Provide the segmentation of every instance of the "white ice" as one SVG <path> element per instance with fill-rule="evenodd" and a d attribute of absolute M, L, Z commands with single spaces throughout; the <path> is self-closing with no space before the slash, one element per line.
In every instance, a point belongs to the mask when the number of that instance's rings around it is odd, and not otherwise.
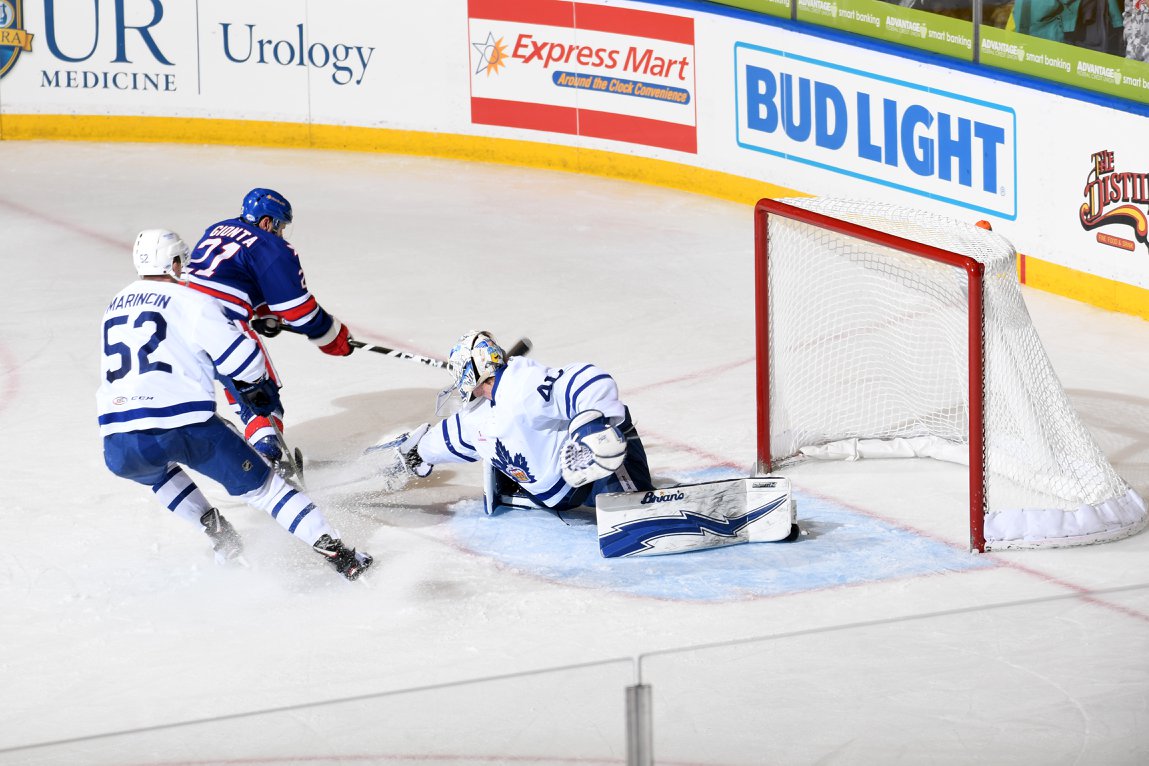
<path fill-rule="evenodd" d="M 654 759 L 661 764 L 1143 764 L 1149 761 L 1149 534 L 1091 548 L 970 555 L 966 550 L 964 468 L 927 461 L 812 466 L 792 472 L 807 536 L 792 545 L 747 545 L 703 553 L 620 562 L 601 559 L 587 518 L 526 514 L 483 517 L 476 469 L 440 467 L 426 484 L 388 495 L 358 454 L 380 435 L 429 420 L 443 371 L 362 351 L 345 360 L 324 356 L 300 337 L 278 337 L 270 348 L 286 384 L 287 439 L 307 453 L 311 493 L 350 542 L 374 554 L 377 563 L 363 583 L 345 583 L 299 542 L 204 479 L 203 488 L 244 535 L 251 569 L 218 568 L 202 535 L 157 507 L 148 490 L 111 475 L 103 466 L 94 412 L 102 307 L 133 276 L 128 255 L 136 231 L 162 225 L 193 241 L 208 223 L 234 214 L 251 186 L 277 187 L 294 202 L 293 233 L 313 292 L 361 338 L 439 357 L 463 331 L 485 327 L 503 340 L 528 335 L 546 363 L 593 361 L 613 372 L 640 426 L 658 484 L 749 474 L 754 456 L 752 233 L 748 207 L 654 187 L 566 173 L 408 157 L 212 147 L 0 141 L 0 242 L 6 298 L 0 326 L 0 748 L 1 764 L 579 764 L 626 763 L 626 689 L 640 682 L 651 690 Z M 1026 301 L 1070 398 L 1120 473 L 1149 497 L 1149 323 L 1027 289 Z"/>

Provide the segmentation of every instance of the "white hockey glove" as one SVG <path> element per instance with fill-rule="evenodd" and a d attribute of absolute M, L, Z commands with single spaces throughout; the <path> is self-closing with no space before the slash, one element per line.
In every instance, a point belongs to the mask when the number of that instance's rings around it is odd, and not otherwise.
<path fill-rule="evenodd" d="M 385 463 L 378 472 L 387 482 L 389 489 L 395 490 L 401 488 L 411 476 L 423 478 L 431 473 L 433 466 L 423 461 L 417 450 L 418 443 L 429 429 L 429 424 L 425 423 L 409 431 L 386 437 L 364 451 L 365 455 L 380 454 L 385 455 Z"/>
<path fill-rule="evenodd" d="M 577 414 L 568 427 L 568 438 L 561 447 L 560 458 L 562 475 L 569 484 L 578 487 L 608 476 L 620 467 L 625 459 L 627 447 L 626 439 L 618 428 L 609 424 L 602 412 L 595 410 L 587 410 Z"/>
<path fill-rule="evenodd" d="M 432 425 L 424 422 L 424 424 L 396 437 L 394 441 L 395 452 L 399 455 L 399 463 L 403 466 L 403 470 L 415 477 L 422 479 L 428 478 L 434 466 L 429 463 L 424 463 L 422 458 L 419 454 L 419 442 Z"/>
<path fill-rule="evenodd" d="M 429 429 L 429 424 L 424 423 L 411 431 L 401 435 L 395 446 L 403 466 L 410 475 L 420 478 L 425 478 L 430 474 L 433 468 L 431 464 L 425 463 L 419 454 L 417 448 L 419 442 Z"/>

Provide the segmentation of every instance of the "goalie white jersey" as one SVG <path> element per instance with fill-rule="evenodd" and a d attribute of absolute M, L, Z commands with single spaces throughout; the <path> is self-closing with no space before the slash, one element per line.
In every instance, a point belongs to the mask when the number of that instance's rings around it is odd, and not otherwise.
<path fill-rule="evenodd" d="M 174 282 L 150 279 L 133 282 L 114 297 L 106 309 L 102 329 L 102 381 L 96 396 L 101 435 L 158 428 L 172 428 L 208 420 L 216 411 L 215 373 L 252 383 L 266 373 L 261 346 L 226 316 L 220 302 Z"/>
<path fill-rule="evenodd" d="M 580 412 L 590 409 L 598 410 L 615 426 L 624 420 L 625 408 L 619 400 L 617 385 L 609 374 L 593 364 L 574 364 L 561 368 L 552 368 L 525 357 L 514 357 L 496 373 L 491 400 L 482 399 L 471 403 L 461 412 L 432 427 L 420 441 L 418 448 L 420 457 L 428 464 L 486 461 L 512 479 L 539 501 L 550 507 L 558 505 L 575 489 L 561 476 L 560 453 L 570 421 Z"/>

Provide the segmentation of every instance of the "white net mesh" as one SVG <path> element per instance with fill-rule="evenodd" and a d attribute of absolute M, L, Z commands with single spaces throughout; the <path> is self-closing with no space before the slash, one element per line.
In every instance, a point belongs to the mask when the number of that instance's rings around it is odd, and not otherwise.
<path fill-rule="evenodd" d="M 770 450 L 775 467 L 810 458 L 921 456 L 969 462 L 968 280 L 966 270 L 777 215 L 770 215 L 767 247 L 770 345 Z M 984 265 L 985 536 L 988 548 L 1080 544 L 1124 537 L 1146 524 L 1146 504 L 1112 468 L 1070 405 L 1030 320 L 1016 279 L 1015 252 L 1007 240 L 972 224 L 881 203 L 817 198 L 781 200 L 794 206 L 976 259 Z"/>

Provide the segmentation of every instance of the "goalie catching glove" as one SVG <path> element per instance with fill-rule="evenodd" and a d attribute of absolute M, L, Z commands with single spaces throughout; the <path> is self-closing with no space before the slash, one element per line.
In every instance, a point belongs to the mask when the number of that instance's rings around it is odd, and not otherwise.
<path fill-rule="evenodd" d="M 601 411 L 587 410 L 577 414 L 568 427 L 568 438 L 561 447 L 560 458 L 563 478 L 572 486 L 577 487 L 596 481 L 610 475 L 621 466 L 626 457 L 627 441 L 618 428 L 610 424 Z"/>

